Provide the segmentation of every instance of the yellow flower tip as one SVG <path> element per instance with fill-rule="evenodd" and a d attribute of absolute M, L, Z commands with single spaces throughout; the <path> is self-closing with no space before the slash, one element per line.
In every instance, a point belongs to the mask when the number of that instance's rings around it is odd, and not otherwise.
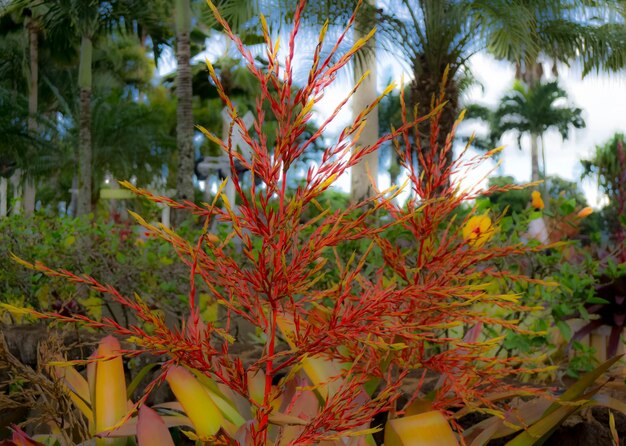
<path fill-rule="evenodd" d="M 534 209 L 543 210 L 545 206 L 544 202 L 539 191 L 533 191 L 531 195 L 531 205 Z"/>
<path fill-rule="evenodd" d="M 494 231 L 491 219 L 488 215 L 485 214 L 471 217 L 463 228 L 462 233 L 464 240 L 468 242 L 471 246 L 479 248 L 485 244 L 492 236 Z"/>
<path fill-rule="evenodd" d="M 593 209 L 590 207 L 585 207 L 578 212 L 577 215 L 580 218 L 584 218 L 592 214 L 593 213 Z"/>
<path fill-rule="evenodd" d="M 207 239 L 210 243 L 215 244 L 219 243 L 220 241 L 220 239 L 214 234 L 210 233 L 207 235 Z"/>
<path fill-rule="evenodd" d="M 177 400 L 179 401 L 188 417 L 191 421 L 199 438 L 208 438 L 213 436 L 217 433 L 224 421 L 223 415 L 212 399 L 204 386 L 195 378 L 191 372 L 184 368 L 179 366 L 173 366 L 168 371 L 166 379 Z"/>

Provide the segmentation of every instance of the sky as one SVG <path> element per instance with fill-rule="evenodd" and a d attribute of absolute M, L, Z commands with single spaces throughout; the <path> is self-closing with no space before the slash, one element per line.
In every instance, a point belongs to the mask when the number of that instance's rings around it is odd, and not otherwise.
<path fill-rule="evenodd" d="M 615 132 L 626 132 L 626 72 L 611 74 L 591 74 L 582 79 L 580 69 L 559 66 L 559 82 L 569 95 L 569 105 L 581 108 L 586 125 L 585 129 L 572 129 L 568 140 L 564 141 L 556 130 L 545 133 L 547 175 L 555 175 L 580 183 L 590 205 L 600 208 L 607 199 L 599 194 L 595 180 L 591 179 L 581 182 L 580 177 L 582 169 L 579 160 L 591 156 L 596 145 L 605 143 Z M 470 58 L 469 67 L 479 83 L 464 94 L 463 103 L 477 102 L 494 108 L 500 99 L 514 84 L 514 67 L 509 63 L 497 60 L 488 54 L 480 52 Z M 531 181 L 529 142 L 527 137 L 522 137 L 522 149 L 518 149 L 517 136 L 513 133 L 507 133 L 500 142 L 505 147 L 502 153 L 502 165 L 494 174 L 513 176 L 518 182 Z M 405 69 L 395 60 L 388 58 L 379 62 L 379 91 L 383 89 L 390 78 L 399 83 Z M 317 107 L 320 118 L 328 113 L 346 90 L 347 81 L 340 81 L 326 93 L 324 99 Z M 496 164 L 490 164 L 469 174 L 464 181 L 466 187 L 475 186 Z M 464 134 L 485 131 L 485 127 L 475 121 L 469 121 L 461 127 Z M 339 116 L 333 129 L 339 128 L 351 118 L 348 106 Z M 349 189 L 349 178 L 340 178 L 339 187 L 344 190 Z M 388 185 L 388 179 L 382 175 L 379 179 L 382 188 Z M 411 78 L 405 71 L 405 84 Z M 470 152 L 467 156 L 473 156 L 477 152 Z"/>
<path fill-rule="evenodd" d="M 560 134 L 555 130 L 549 132 L 545 135 L 546 167 L 548 175 L 557 175 L 569 180 L 580 181 L 581 168 L 579 159 L 591 157 L 596 146 L 604 143 L 616 132 L 626 132 L 626 72 L 611 74 L 590 74 L 581 80 L 581 69 L 574 67 L 559 66 L 559 83 L 568 93 L 570 105 L 581 108 L 586 125 L 584 129 L 573 129 L 568 140 L 562 141 Z M 495 106 L 499 99 L 513 85 L 514 71 L 510 64 L 497 61 L 487 54 L 479 53 L 471 59 L 470 64 L 472 71 L 479 79 L 484 86 L 484 93 L 478 86 L 468 93 L 468 100 Z M 521 182 L 530 180 L 529 140 L 522 138 L 522 150 L 518 150 L 516 136 L 512 135 L 505 135 L 502 141 L 506 146 L 503 153 L 503 173 L 514 177 Z M 596 181 L 588 180 L 581 184 L 591 206 L 600 206 L 604 198 L 599 196 Z"/>
<path fill-rule="evenodd" d="M 582 79 L 580 69 L 576 67 L 570 68 L 560 65 L 558 80 L 569 96 L 569 105 L 581 108 L 586 125 L 585 129 L 572 129 L 567 140 L 563 141 L 557 131 L 549 131 L 544 137 L 546 148 L 546 167 L 548 175 L 557 175 L 565 179 L 580 182 L 581 167 L 579 159 L 591 156 L 596 145 L 604 143 L 617 131 L 626 132 L 626 72 L 611 74 L 591 74 Z M 487 53 L 482 52 L 470 57 L 469 66 L 479 84 L 471 88 L 462 99 L 465 103 L 476 102 L 495 107 L 502 96 L 514 85 L 514 67 L 509 63 L 496 60 Z M 518 149 L 517 137 L 512 133 L 505 134 L 500 143 L 505 146 L 502 155 L 502 164 L 496 174 L 513 176 L 518 182 L 530 181 L 530 165 L 529 142 L 527 137 L 522 137 L 522 150 Z M 315 118 L 320 122 L 330 113 L 351 87 L 350 76 L 339 76 L 337 83 L 327 89 L 321 102 L 316 105 Z M 403 75 L 407 84 L 411 77 L 397 59 L 383 56 L 378 59 L 378 87 L 381 92 L 390 80 L 399 83 Z M 606 199 L 598 193 L 596 181 L 590 179 L 580 183 L 590 205 L 600 208 Z M 329 128 L 329 137 L 334 132 L 338 133 L 351 119 L 351 110 L 347 105 Z M 207 41 L 208 47 L 215 49 L 198 56 L 198 60 L 206 55 L 213 60 L 224 52 L 224 41 L 218 37 L 217 41 Z M 473 186 L 494 168 L 493 164 L 469 174 L 464 183 L 468 187 Z M 175 68 L 175 59 L 171 55 L 160 67 L 160 75 Z M 467 134 L 484 129 L 478 122 L 464 123 L 463 132 Z M 337 186 L 345 191 L 349 190 L 349 175 L 339 179 Z M 388 176 L 380 175 L 379 186 L 385 188 L 388 184 Z"/>

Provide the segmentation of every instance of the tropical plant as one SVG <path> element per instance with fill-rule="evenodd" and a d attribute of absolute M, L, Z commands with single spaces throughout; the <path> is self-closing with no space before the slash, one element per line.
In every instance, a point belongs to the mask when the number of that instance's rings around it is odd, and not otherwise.
<path fill-rule="evenodd" d="M 490 49 L 497 57 L 506 59 L 516 64 L 516 79 L 522 80 L 530 87 L 542 82 L 544 71 L 542 62 L 552 62 L 552 73 L 558 76 L 558 64 L 562 63 L 568 66 L 574 63 L 581 65 L 583 77 L 593 71 L 603 70 L 613 71 L 622 69 L 626 61 L 623 44 L 626 33 L 620 21 L 620 10 L 619 1 L 589 2 L 582 0 L 569 1 L 561 0 L 531 0 L 523 3 L 530 19 L 526 32 L 530 39 L 529 45 L 520 45 L 516 40 L 493 45 Z"/>
<path fill-rule="evenodd" d="M 610 326 L 610 333 L 606 346 L 606 355 L 610 356 L 616 354 L 626 328 L 626 188 L 626 155 L 623 135 L 617 133 L 606 144 L 598 146 L 591 159 L 583 160 L 584 176 L 597 175 L 598 185 L 610 199 L 610 205 L 604 211 L 608 221 L 608 246 L 600 246 L 597 253 L 593 253 L 599 260 L 599 269 L 595 272 L 596 282 L 593 290 L 596 300 L 586 307 L 585 312 L 596 317 L 590 320 L 574 334 L 574 340 L 579 340 L 601 326 Z"/>
<path fill-rule="evenodd" d="M 531 169 L 531 180 L 536 181 L 546 175 L 545 156 L 545 149 L 542 135 L 551 128 L 557 129 L 563 139 L 568 139 L 570 128 L 583 128 L 585 123 L 582 117 L 582 109 L 573 107 L 556 105 L 557 101 L 567 98 L 567 94 L 556 81 L 527 87 L 518 82 L 514 84 L 512 91 L 504 96 L 500 101 L 494 117 L 495 129 L 491 129 L 498 137 L 509 131 L 515 131 L 518 135 L 518 145 L 521 150 L 521 139 L 524 134 L 530 135 Z M 541 139 L 542 167 L 544 173 L 540 176 L 539 163 L 539 140 Z"/>
<path fill-rule="evenodd" d="M 389 411 L 386 445 L 394 446 L 413 441 L 457 443 L 447 420 L 455 408 L 498 410 L 498 406 L 486 396 L 495 391 L 539 392 L 507 384 L 506 377 L 543 371 L 538 358 L 496 357 L 493 346 L 502 340 L 482 329 L 486 326 L 525 333 L 516 320 L 502 314 L 524 314 L 533 309 L 520 304 L 518 295 L 486 292 L 486 284 L 499 280 L 525 281 L 525 276 L 485 267 L 485 262 L 540 249 L 517 244 L 497 247 L 492 244 L 500 222 L 498 216 L 473 210 L 460 217 L 459 208 L 478 193 L 457 188 L 435 152 L 446 156 L 452 149 L 453 133 L 442 148 L 435 145 L 416 161 L 408 133 L 417 132 L 416 143 L 420 147 L 419 124 L 428 121 L 430 134 L 438 134 L 445 93 L 442 89 L 427 117 L 412 116 L 401 98 L 402 125 L 370 146 L 356 146 L 368 114 L 378 105 L 380 98 L 368 106 L 323 153 L 320 164 L 308 170 L 304 183 L 292 191 L 287 187 L 297 160 L 324 132 L 354 90 L 310 138 L 300 141 L 313 107 L 337 73 L 366 42 L 362 39 L 342 55 L 338 45 L 356 19 L 354 13 L 327 58 L 321 56 L 326 28 L 322 28 L 306 85 L 293 89 L 296 40 L 305 4 L 303 0 L 296 9 L 285 58 L 279 62 L 279 52 L 264 19 L 260 19 L 269 64 L 263 69 L 210 2 L 214 14 L 260 84 L 255 116 L 256 133 L 248 130 L 211 64 L 208 70 L 234 123 L 229 133 L 240 131 L 253 152 L 250 160 L 233 150 L 231 137 L 224 140 L 206 131 L 206 136 L 230 157 L 231 173 L 241 203 L 237 213 L 220 188 L 216 199 L 201 206 L 152 194 L 125 181 L 124 186 L 153 201 L 194 214 L 202 223 L 202 235 L 191 241 L 163 225 L 156 226 L 135 215 L 149 233 L 169 243 L 190 271 L 189 318 L 174 329 L 140 297 L 129 298 L 94 278 L 25 261 L 19 262 L 44 274 L 66 279 L 108 296 L 131 311 L 137 322 L 125 326 L 107 317 L 98 321 L 80 314 L 49 313 L 3 305 L 9 312 L 110 330 L 136 346 L 124 354 L 149 353 L 163 358 L 160 376 L 152 384 L 184 375 L 192 385 L 172 388 L 195 428 L 194 439 L 249 444 L 316 444 L 327 441 L 361 445 L 372 432 L 369 424 L 377 413 Z M 408 172 L 412 197 L 404 207 L 394 203 L 395 189 L 329 214 L 316 201 L 341 175 L 390 140 Z M 210 410 L 213 416 L 196 418 L 193 405 L 182 402 L 188 399 L 214 409 L 195 381 L 213 381 L 252 408 L 250 418 L 233 431 L 224 410 Z M 233 350 L 235 326 L 243 321 L 256 329 L 263 348 L 245 363 Z M 204 322 L 198 310 L 195 291 L 202 285 L 222 308 L 224 323 Z M 409 404 L 424 397 L 428 402 L 418 414 L 403 416 L 404 407 L 396 407 L 408 376 L 418 376 L 418 383 L 408 396 Z M 279 128 L 272 148 L 262 130 L 266 103 Z M 258 181 L 244 189 L 236 174 L 235 160 L 248 169 Z M 464 171 L 489 158 L 496 150 L 467 161 L 455 160 L 450 169 Z M 338 254 L 343 244 L 359 241 L 367 247 L 344 261 Z M 227 235 L 208 234 L 213 219 L 231 226 Z M 321 285 L 324 272 L 333 270 L 339 280 Z M 315 397 L 302 408 L 299 403 L 309 389 Z M 435 390 L 427 396 L 426 381 L 439 380 Z M 308 209 L 320 210 L 313 219 L 302 219 Z M 241 256 L 231 255 L 236 240 L 240 243 Z M 386 237 L 396 228 L 404 240 Z M 115 428 L 122 420 L 112 419 L 106 426 Z M 375 251 L 381 263 L 369 264 Z M 135 405 L 146 401 L 146 394 Z"/>
<path fill-rule="evenodd" d="M 573 384 L 567 388 L 563 394 L 554 400 L 541 397 L 524 401 L 520 398 L 513 403 L 514 408 L 503 418 L 496 416 L 490 417 L 470 427 L 464 434 L 465 442 L 470 446 L 484 446 L 492 440 L 513 436 L 504 446 L 530 446 L 544 444 L 566 418 L 579 411 L 595 406 L 602 406 L 609 407 L 626 415 L 626 404 L 617 399 L 603 395 L 597 394 L 602 386 L 595 384 L 609 368 L 622 358 L 618 356 L 603 363 L 581 377 Z M 496 397 L 507 397 L 506 393 Z M 462 411 L 458 416 L 462 416 L 466 413 Z"/>
<path fill-rule="evenodd" d="M 38 125 L 41 119 L 38 114 L 38 94 L 39 84 L 38 80 L 39 62 L 39 25 L 37 16 L 41 8 L 25 9 L 11 14 L 7 13 L 6 8 L 1 8 L 0 13 L 2 20 L 1 30 L 3 43 L 2 53 L 6 55 L 3 60 L 0 72 L 6 86 L 13 89 L 15 97 L 21 94 L 27 95 L 28 99 L 27 120 L 27 131 L 30 136 L 30 141 L 22 140 L 22 146 L 20 152 L 22 160 L 34 155 L 38 150 L 36 138 L 38 131 Z M 20 190 L 23 184 L 23 195 L 14 204 L 14 212 L 21 212 L 22 206 L 26 215 L 32 214 L 35 206 L 35 188 L 33 171 L 20 162 L 13 173 L 13 185 L 18 188 L 15 195 L 20 195 Z M 14 113 L 8 113 L 7 118 L 15 125 L 19 120 Z M 29 56 L 27 65 L 22 57 L 26 46 L 28 50 Z M 23 28 L 19 27 L 21 21 Z M 19 97 L 14 100 L 19 101 Z"/>
<path fill-rule="evenodd" d="M 83 216 L 91 211 L 93 155 L 91 129 L 91 101 L 93 82 L 93 73 L 94 41 L 97 49 L 100 37 L 105 36 L 113 29 L 124 31 L 133 30 L 133 24 L 138 24 L 137 28 L 145 31 L 153 28 L 141 25 L 151 22 L 153 18 L 150 14 L 150 8 L 143 8 L 140 2 L 130 0 L 104 4 L 97 0 L 80 1 L 65 0 L 58 2 L 46 3 L 37 16 L 37 27 L 52 41 L 65 41 L 65 48 L 76 42 L 80 41 L 79 62 L 77 81 L 79 92 L 79 120 L 78 157 L 79 161 L 78 192 L 78 213 Z M 34 10 L 41 5 L 38 0 L 17 0 L 9 3 L 8 11 L 23 8 Z"/>
<path fill-rule="evenodd" d="M 164 131 L 166 115 L 147 101 L 137 101 L 134 96 L 137 91 L 150 92 L 148 84 L 152 76 L 153 65 L 148 60 L 137 39 L 132 36 L 121 34 L 109 39 L 101 39 L 99 47 L 94 51 L 91 111 L 91 131 L 93 167 L 92 172 L 92 195 L 90 199 L 90 206 L 97 203 L 103 177 L 107 174 L 124 174 L 124 177 L 136 176 L 142 184 L 147 185 L 157 176 L 172 145 Z M 68 69 L 58 68 L 45 70 L 42 92 L 47 94 L 48 114 L 55 116 L 54 120 L 40 122 L 39 129 L 48 129 L 49 136 L 40 143 L 42 150 L 28 155 L 29 172 L 47 178 L 40 188 L 43 208 L 53 201 L 67 201 L 68 190 L 72 187 L 77 169 L 76 156 L 79 138 L 80 104 L 75 95 L 76 79 Z M 75 215 L 76 208 L 73 195 L 68 211 L 69 215 Z"/>
<path fill-rule="evenodd" d="M 625 139 L 623 134 L 617 133 L 606 143 L 596 146 L 595 151 L 590 158 L 581 160 L 583 170 L 582 179 L 596 177 L 598 189 L 602 191 L 609 199 L 609 203 L 603 211 L 607 217 L 609 234 L 621 250 L 621 244 L 626 239 L 624 226 L 626 222 L 623 217 L 626 212 L 626 158 L 624 146 Z M 620 260 L 626 262 L 626 256 Z"/>
<path fill-rule="evenodd" d="M 607 12 L 612 3 L 597 2 L 592 5 L 583 1 L 536 0 L 511 2 L 462 0 L 403 0 L 400 7 L 392 2 L 378 19 L 378 23 L 389 23 L 382 31 L 397 43 L 412 67 L 413 76 L 411 104 L 427 108 L 437 91 L 445 68 L 450 67 L 446 91 L 449 106 L 442 116 L 442 132 L 438 135 L 439 145 L 443 145 L 446 133 L 453 123 L 460 107 L 460 91 L 461 79 L 466 69 L 466 61 L 474 53 L 486 49 L 497 57 L 517 63 L 520 78 L 526 79 L 531 87 L 541 80 L 539 60 L 542 55 L 553 61 L 568 64 L 575 60 L 583 63 L 583 75 L 600 68 L 617 70 L 624 66 L 624 28 L 616 15 Z M 429 130 L 424 127 L 422 147 L 428 151 Z"/>

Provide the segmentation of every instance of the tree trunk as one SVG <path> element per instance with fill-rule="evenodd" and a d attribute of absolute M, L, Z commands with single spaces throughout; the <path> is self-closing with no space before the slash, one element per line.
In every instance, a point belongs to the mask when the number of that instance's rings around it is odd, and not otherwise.
<path fill-rule="evenodd" d="M 375 43 L 375 38 L 371 38 L 363 49 L 363 64 L 354 63 L 354 76 L 356 82 L 369 69 L 370 73 L 355 93 L 352 99 L 352 110 L 353 116 L 357 116 L 370 104 L 375 101 L 378 95 L 377 90 L 377 77 Z M 371 197 L 374 192 L 372 180 L 376 186 L 378 173 L 378 150 L 364 157 L 360 163 L 351 168 L 351 201 L 355 203 Z M 378 108 L 375 108 L 367 117 L 367 121 L 358 141 L 360 147 L 375 144 L 379 136 L 379 127 Z M 371 18 L 364 15 L 362 8 L 354 28 L 355 40 L 364 37 L 373 26 Z M 369 0 L 370 5 L 375 6 L 375 0 Z"/>
<path fill-rule="evenodd" d="M 32 216 L 34 212 L 35 208 L 36 200 L 36 187 L 35 182 L 33 178 L 27 177 L 25 181 L 23 193 L 23 197 L 24 213 L 27 216 Z"/>
<path fill-rule="evenodd" d="M 422 170 L 422 183 L 430 197 L 440 196 L 450 185 L 450 176 L 448 170 L 451 166 L 453 159 L 453 148 L 444 153 L 447 137 L 459 115 L 459 88 L 455 79 L 458 68 L 453 62 L 436 67 L 429 65 L 424 55 L 418 55 L 413 65 L 414 73 L 414 80 L 411 85 L 410 105 L 409 110 L 413 110 L 417 106 L 419 115 L 424 115 L 430 112 L 430 106 L 434 98 L 439 96 L 446 66 L 450 67 L 444 88 L 445 94 L 444 101 L 446 102 L 441 112 L 438 124 L 438 132 L 435 144 L 431 144 L 432 127 L 429 121 L 424 122 L 420 127 L 420 147 L 416 148 L 415 160 L 419 163 L 418 148 L 429 166 L 427 170 L 422 168 L 425 166 L 419 166 Z"/>
<path fill-rule="evenodd" d="M 535 62 L 527 64 L 527 68 L 523 73 L 523 79 L 530 89 L 536 86 L 540 83 L 544 73 L 542 64 L 536 60 Z M 532 133 L 530 134 L 531 156 L 531 181 L 537 181 L 540 179 L 539 160 L 539 138 L 542 136 Z M 545 162 L 543 166 L 545 173 Z"/>
<path fill-rule="evenodd" d="M 547 178 L 546 161 L 545 146 L 545 142 L 543 134 L 540 136 L 541 148 L 541 174 L 543 179 L 546 180 Z M 544 180 L 544 187 L 546 187 L 546 184 Z"/>
<path fill-rule="evenodd" d="M 191 15 L 189 0 L 176 0 L 176 32 L 177 46 L 176 50 L 177 62 L 177 131 L 178 163 L 176 189 L 176 200 L 194 200 L 193 178 L 194 170 L 194 155 L 193 134 L 194 136 L 192 109 L 192 83 L 190 59 L 190 37 Z M 187 216 L 185 212 L 176 211 L 173 216 L 174 224 L 180 224 Z"/>
<path fill-rule="evenodd" d="M 8 191 L 8 180 L 4 177 L 0 177 L 0 217 L 7 217 Z"/>
<path fill-rule="evenodd" d="M 91 124 L 91 98 L 92 76 L 91 70 L 92 60 L 92 42 L 91 38 L 87 36 L 83 36 L 81 43 L 79 74 L 80 102 L 79 131 L 79 177 L 78 192 L 77 215 L 81 216 L 89 214 L 92 210 L 91 200 L 92 190 L 92 157 Z"/>
<path fill-rule="evenodd" d="M 28 22 L 27 26 L 29 38 L 30 72 L 29 87 L 29 110 L 28 127 L 29 133 L 33 135 L 37 134 L 38 89 L 38 34 L 37 22 L 31 18 Z M 23 202 L 25 215 L 29 216 L 34 214 L 36 193 L 35 183 L 31 173 L 26 178 L 24 189 L 24 197 Z M 32 150 L 33 154 L 36 151 Z"/>
<path fill-rule="evenodd" d="M 11 207 L 11 215 L 20 215 L 22 212 L 22 177 L 23 177 L 21 169 L 16 169 L 10 179 L 11 185 L 13 192 L 13 201 Z"/>
<path fill-rule="evenodd" d="M 531 133 L 530 137 L 531 141 L 530 140 L 531 150 L 531 181 L 538 181 L 540 177 L 539 172 L 539 154 L 538 143 L 539 135 L 533 134 Z"/>
<path fill-rule="evenodd" d="M 78 176 L 75 174 L 72 179 L 71 198 L 70 202 L 67 208 L 67 215 L 68 215 L 74 218 L 77 216 L 78 198 Z"/>

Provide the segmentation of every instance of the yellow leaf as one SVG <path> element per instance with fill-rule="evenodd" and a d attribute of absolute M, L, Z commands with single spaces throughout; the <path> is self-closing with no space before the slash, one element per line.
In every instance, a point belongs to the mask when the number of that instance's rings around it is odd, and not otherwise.
<path fill-rule="evenodd" d="M 384 442 L 385 446 L 459 446 L 457 439 L 445 417 L 438 411 L 430 411 L 411 416 L 389 420 L 386 425 Z"/>
<path fill-rule="evenodd" d="M 94 320 L 100 321 L 102 317 L 102 310 L 103 300 L 96 296 L 92 296 L 83 299 L 79 299 L 79 303 L 85 306 L 90 316 L 92 316 Z"/>
<path fill-rule="evenodd" d="M 301 361 L 301 365 L 306 374 L 313 384 L 320 395 L 324 399 L 338 391 L 342 383 L 341 362 L 334 360 L 326 359 L 320 356 L 310 357 L 305 356 Z M 293 320 L 286 316 L 279 315 L 277 318 L 277 324 L 282 332 L 287 342 L 292 349 L 296 348 L 293 338 L 295 327 Z"/>
<path fill-rule="evenodd" d="M 219 304 L 216 300 L 211 302 L 211 296 L 206 293 L 199 293 L 199 306 L 201 310 L 201 316 L 204 321 L 213 323 L 218 321 L 219 317 Z"/>
<path fill-rule="evenodd" d="M 618 446 L 620 443 L 619 439 L 619 435 L 617 431 L 614 417 L 613 413 L 609 409 L 609 425 L 611 434 L 614 441 L 615 446 Z"/>
<path fill-rule="evenodd" d="M 265 391 L 265 384 L 266 376 L 262 369 L 260 369 L 255 372 L 249 371 L 247 373 L 248 388 L 249 396 L 253 401 L 261 405 L 263 402 Z"/>
<path fill-rule="evenodd" d="M 126 385 L 120 344 L 118 340 L 112 336 L 107 336 L 101 340 L 94 356 L 99 359 L 95 363 L 94 391 L 92 405 L 94 412 L 95 432 L 104 432 L 118 425 L 127 413 L 127 406 Z M 97 446 L 124 444 L 125 439 L 99 438 L 95 441 Z"/>
<path fill-rule="evenodd" d="M 64 386 L 64 389 L 76 407 L 85 415 L 88 420 L 93 420 L 93 413 L 91 407 L 91 403 L 88 383 L 82 375 L 71 366 L 60 366 L 56 365 L 52 367 L 54 373 Z"/>
<path fill-rule="evenodd" d="M 178 366 L 173 366 L 168 371 L 166 379 L 169 385 L 177 399 L 183 407 L 186 414 L 192 422 L 197 434 L 200 438 L 207 438 L 215 435 L 224 421 L 223 415 L 219 409 L 206 391 L 203 385 L 185 368 Z"/>

